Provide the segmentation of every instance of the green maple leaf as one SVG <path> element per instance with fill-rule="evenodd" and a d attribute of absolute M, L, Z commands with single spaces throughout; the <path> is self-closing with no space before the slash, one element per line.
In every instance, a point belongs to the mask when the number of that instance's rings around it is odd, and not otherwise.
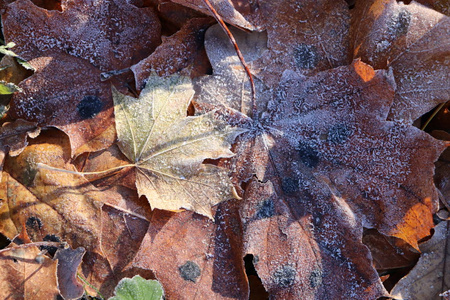
<path fill-rule="evenodd" d="M 145 195 L 153 208 L 175 211 L 184 208 L 212 218 L 211 207 L 224 200 L 232 198 L 232 186 L 227 170 L 210 164 L 203 164 L 204 159 L 216 159 L 224 157 L 230 157 L 234 155 L 230 150 L 231 144 L 235 138 L 242 130 L 230 127 L 224 122 L 214 118 L 214 112 L 209 113 L 198 116 L 186 116 L 187 110 L 194 93 L 190 78 L 177 75 L 164 78 L 155 75 L 151 75 L 145 88 L 138 99 L 122 94 L 113 89 L 116 128 L 118 136 L 120 149 L 136 168 L 136 185 L 139 195 Z"/>

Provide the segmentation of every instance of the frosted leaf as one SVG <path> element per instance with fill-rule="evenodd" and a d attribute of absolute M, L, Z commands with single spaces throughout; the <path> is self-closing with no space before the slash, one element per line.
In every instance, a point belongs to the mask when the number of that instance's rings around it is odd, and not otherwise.
<path fill-rule="evenodd" d="M 264 78 L 264 83 L 271 87 L 276 87 L 285 69 L 294 70 L 303 74 L 307 75 L 350 63 L 351 59 L 349 55 L 349 12 L 345 1 L 326 0 L 314 1 L 278 0 L 276 1 L 264 1 L 260 3 L 259 11 L 261 23 L 268 35 L 268 50 L 264 54 L 262 58 L 255 62 L 254 67 L 260 78 Z"/>
<path fill-rule="evenodd" d="M 440 103 L 450 100 L 450 62 L 448 58 L 450 50 L 450 17 L 446 16 L 413 1 L 409 5 L 393 0 L 386 1 L 376 0 L 370 0 L 356 6 L 353 12 L 352 26 L 353 30 L 352 35 L 354 58 L 360 58 L 377 69 L 384 68 L 392 68 L 397 87 L 395 98 L 389 114 L 389 119 L 410 123 Z"/>
<path fill-rule="evenodd" d="M 214 118 L 214 112 L 194 117 L 186 117 L 187 109 L 194 93 L 190 78 L 177 75 L 164 78 L 153 75 L 148 80 L 139 100 L 113 91 L 115 105 L 116 127 L 118 135 L 120 149 L 136 165 L 136 185 L 140 195 L 146 195 L 152 207 L 161 209 L 174 210 L 185 208 L 212 218 L 211 207 L 224 200 L 232 198 L 232 187 L 226 170 L 213 165 L 201 164 L 206 159 L 216 159 L 222 157 L 230 157 L 234 154 L 230 151 L 231 143 L 241 131 L 230 127 L 225 122 Z"/>
<path fill-rule="evenodd" d="M 150 54 L 160 42 L 160 25 L 158 17 L 152 8 L 139 8 L 122 0 L 106 1 L 93 1 L 87 0 L 65 1 L 61 3 L 62 11 L 45 9 L 28 0 L 18 0 L 6 6 L 2 19 L 5 36 L 5 40 L 15 42 L 14 52 L 22 58 L 26 59 L 35 70 L 34 74 L 22 81 L 19 86 L 24 92 L 13 95 L 9 114 L 14 118 L 19 118 L 38 123 L 42 127 L 49 126 L 58 127 L 70 137 L 72 154 L 79 153 L 78 149 L 99 136 L 114 123 L 110 82 L 101 82 L 100 77 L 101 72 L 128 68 Z M 90 148 L 94 151 L 103 149 L 111 145 L 112 141 L 106 141 Z M 148 33 L 145 39 L 141 38 L 143 31 Z"/>

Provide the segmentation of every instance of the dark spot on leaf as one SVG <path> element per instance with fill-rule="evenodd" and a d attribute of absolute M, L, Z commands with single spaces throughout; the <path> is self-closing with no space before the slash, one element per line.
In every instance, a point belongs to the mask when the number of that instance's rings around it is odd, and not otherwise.
<path fill-rule="evenodd" d="M 281 187 L 283 191 L 286 195 L 292 195 L 296 194 L 299 190 L 299 185 L 298 180 L 292 179 L 294 178 L 286 177 L 288 178 L 283 178 L 282 181 Z"/>
<path fill-rule="evenodd" d="M 258 264 L 259 260 L 260 260 L 258 255 L 254 255 L 252 261 L 253 265 L 254 265 Z"/>
<path fill-rule="evenodd" d="M 199 267 L 196 263 L 191 261 L 187 261 L 185 264 L 179 267 L 180 276 L 185 280 L 187 281 L 191 281 L 195 283 L 195 280 L 199 277 L 201 272 Z"/>
<path fill-rule="evenodd" d="M 299 68 L 306 69 L 312 69 L 316 67 L 318 62 L 318 55 L 316 47 L 314 45 L 300 44 L 294 50 L 294 57 L 296 64 Z"/>
<path fill-rule="evenodd" d="M 52 257 L 55 254 L 58 248 L 53 246 L 40 246 L 40 249 L 43 250 L 47 250 L 47 251 Z M 43 239 L 43 241 L 56 242 L 61 242 L 61 239 L 57 236 L 52 234 L 50 235 L 46 235 Z"/>
<path fill-rule="evenodd" d="M 318 152 L 309 145 L 303 142 L 300 142 L 297 149 L 299 153 L 301 162 L 308 167 L 313 168 L 317 166 L 319 162 L 319 156 Z"/>
<path fill-rule="evenodd" d="M 77 105 L 78 112 L 79 114 L 82 119 L 86 119 L 91 118 L 98 114 L 103 108 L 103 104 L 100 99 L 96 96 L 88 95 L 83 98 L 81 102 Z"/>
<path fill-rule="evenodd" d="M 34 216 L 30 217 L 29 217 L 26 222 L 26 226 L 30 228 L 31 229 L 41 229 L 43 225 L 42 221 L 38 218 Z"/>
<path fill-rule="evenodd" d="M 322 284 L 322 274 L 321 270 L 317 270 L 319 269 L 312 271 L 309 277 L 310 282 L 310 286 L 313 288 L 315 288 Z"/>
<path fill-rule="evenodd" d="M 296 270 L 291 266 L 285 265 L 276 270 L 273 275 L 273 280 L 275 284 L 279 287 L 283 288 L 287 288 L 293 285 L 295 280 L 296 274 Z"/>
<path fill-rule="evenodd" d="M 345 142 L 352 134 L 353 133 L 351 129 L 345 124 L 337 124 L 329 129 L 328 136 L 328 140 L 333 143 L 336 144 L 341 144 Z"/>
<path fill-rule="evenodd" d="M 270 199 L 266 199 L 266 200 L 259 204 L 258 210 L 255 215 L 256 219 L 261 219 L 268 218 L 272 217 L 275 213 L 275 211 L 274 202 Z"/>
<path fill-rule="evenodd" d="M 408 31 L 411 20 L 411 15 L 408 11 L 404 10 L 403 10 L 398 13 L 398 14 L 394 15 L 390 22 L 388 26 L 389 30 L 395 35 L 398 36 L 405 35 Z"/>

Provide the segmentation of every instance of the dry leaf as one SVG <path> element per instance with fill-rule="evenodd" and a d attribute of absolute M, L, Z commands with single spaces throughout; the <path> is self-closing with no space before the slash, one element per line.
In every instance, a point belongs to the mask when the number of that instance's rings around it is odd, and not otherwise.
<path fill-rule="evenodd" d="M 38 127 L 36 123 L 24 121 L 19 119 L 13 122 L 4 122 L 0 128 L 0 182 L 2 178 L 2 172 L 5 157 L 8 153 L 11 156 L 15 156 L 19 155 L 28 144 L 27 137 L 34 138 L 38 136 L 40 132 L 40 128 Z"/>
<path fill-rule="evenodd" d="M 276 87 L 284 70 L 293 70 L 305 74 L 309 74 L 343 65 L 349 64 L 351 60 L 349 53 L 349 25 L 350 15 L 345 1 L 327 0 L 314 1 L 279 0 L 275 1 L 261 1 L 259 11 L 261 25 L 268 33 L 268 49 L 261 59 L 253 64 L 258 77 L 264 78 L 264 83 L 271 87 Z"/>
<path fill-rule="evenodd" d="M 224 20 L 226 22 L 239 27 L 251 30 L 253 30 L 257 28 L 247 20 L 241 13 L 241 11 L 247 11 L 252 10 L 250 1 L 223 0 L 210 0 L 211 4 L 217 12 Z M 173 0 L 173 2 L 189 7 L 209 15 L 213 15 L 205 4 L 203 0 Z"/>
<path fill-rule="evenodd" d="M 77 153 L 77 149 L 100 135 L 113 124 L 113 114 L 110 83 L 101 82 L 100 77 L 101 72 L 128 68 L 150 54 L 160 42 L 160 24 L 155 12 L 150 8 L 138 8 L 129 4 L 125 0 L 109 1 L 62 1 L 62 12 L 55 10 L 47 10 L 37 6 L 28 0 L 19 0 L 8 5 L 6 11 L 2 16 L 5 35 L 5 40 L 16 42 L 14 51 L 29 62 L 37 72 L 19 85 L 24 91 L 12 97 L 10 113 L 12 117 L 37 122 L 41 126 L 55 126 L 67 133 L 71 141 L 72 152 Z M 145 39 L 140 39 L 142 32 L 148 33 Z M 110 145 L 99 144 L 103 148 Z"/>
<path fill-rule="evenodd" d="M 186 77 L 175 75 L 165 78 L 152 75 L 149 79 L 145 88 L 138 99 L 113 91 L 115 106 L 116 124 L 120 149 L 136 167 L 136 185 L 140 195 L 145 195 L 149 201 L 152 208 L 156 208 L 175 211 L 183 208 L 191 210 L 212 218 L 211 207 L 222 201 L 233 198 L 232 193 L 232 187 L 226 170 L 209 164 L 201 164 L 206 159 L 217 159 L 223 157 L 229 157 L 234 154 L 229 150 L 230 144 L 241 131 L 227 126 L 225 122 L 218 121 L 213 116 L 214 112 L 194 117 L 186 117 L 188 107 L 194 93 L 190 79 Z"/>
<path fill-rule="evenodd" d="M 40 255 L 41 251 L 36 247 L 30 246 L 25 248 L 12 248 L 7 250 L 3 250 L 0 254 L 0 267 L 2 271 L 0 274 L 0 298 L 5 299 L 23 299 L 27 300 L 36 299 L 55 299 L 59 294 L 57 283 L 57 278 L 56 274 L 57 262 L 45 256 Z"/>
<path fill-rule="evenodd" d="M 259 180 L 270 181 L 265 186 L 252 181 L 246 192 L 242 211 L 246 252 L 258 257 L 257 271 L 269 293 L 281 298 L 325 297 L 328 293 L 341 298 L 376 297 L 387 295 L 371 263 L 367 248 L 361 243 L 362 227 L 376 228 L 385 234 L 399 237 L 416 247 L 418 240 L 428 235 L 433 226 L 432 215 L 436 208 L 437 193 L 432 183 L 433 163 L 445 146 L 418 129 L 386 120 L 394 95 L 392 73 L 376 70 L 359 61 L 354 61 L 351 66 L 336 68 L 308 78 L 293 72 L 285 71 L 282 83 L 264 110 L 266 94 L 257 99 L 258 117 L 242 116 L 244 126 L 249 131 L 238 138 L 234 167 L 237 174 L 241 170 L 253 170 Z M 233 123 L 237 115 L 249 112 L 249 97 L 242 93 L 232 93 L 228 99 L 222 96 L 222 85 L 206 84 L 197 88 L 211 95 L 206 105 L 198 102 L 198 107 L 212 106 L 216 97 L 216 105 L 240 111 L 229 117 Z M 230 72 L 226 78 L 234 83 L 238 77 Z M 214 55 L 218 50 L 207 47 L 208 55 Z M 220 70 L 222 61 L 215 64 L 213 59 L 213 69 Z M 334 274 L 346 279 L 336 284 Z M 220 73 L 214 75 L 210 82 L 217 82 Z M 341 259 L 349 263 L 345 267 L 340 264 Z M 213 37 L 207 34 L 206 45 Z M 202 79 L 199 84 L 207 83 L 209 79 Z M 236 73 L 244 77 L 242 69 Z"/>
<path fill-rule="evenodd" d="M 447 272 L 450 268 L 449 251 L 448 242 L 449 244 L 449 233 L 448 222 L 440 222 L 435 228 L 433 237 L 426 242 L 419 246 L 422 253 L 417 265 L 412 269 L 408 275 L 400 280 L 393 289 L 391 293 L 393 297 L 404 299 L 419 300 L 436 300 L 441 299 L 439 294 L 447 291 L 450 287 L 450 277 Z"/>
<path fill-rule="evenodd" d="M 81 247 L 73 250 L 69 248 L 65 249 L 58 249 L 53 258 L 58 260 L 57 270 L 58 278 L 58 288 L 60 292 L 63 299 L 78 299 L 83 296 L 84 292 L 83 286 L 78 282 L 77 277 L 77 270 L 81 262 L 82 258 L 85 253 L 85 249 Z"/>
<path fill-rule="evenodd" d="M 441 14 L 436 11 L 427 8 L 413 1 L 409 5 L 393 0 L 373 0 L 362 2 L 355 6 L 353 13 L 352 35 L 354 58 L 360 58 L 377 69 L 382 68 L 392 68 L 397 86 L 395 99 L 389 114 L 389 119 L 402 120 L 406 122 L 411 122 L 430 110 L 435 106 L 450 99 L 450 62 L 448 58 L 450 54 L 450 17 Z"/>
<path fill-rule="evenodd" d="M 208 299 L 248 299 L 248 283 L 245 274 L 242 256 L 242 246 L 240 242 L 241 230 L 238 220 L 238 202 L 234 201 L 220 203 L 215 214 L 216 218 L 215 223 L 209 219 L 200 217 L 192 212 L 171 213 L 171 212 L 155 210 L 148 232 L 142 242 L 141 247 L 133 262 L 133 266 L 154 271 L 157 279 L 162 283 L 168 299 L 191 299 L 195 298 Z"/>
<path fill-rule="evenodd" d="M 148 57 L 130 68 L 135 75 L 136 87 L 139 91 L 145 87 L 145 81 L 148 79 L 152 72 L 156 72 L 160 76 L 168 76 L 180 71 L 185 68 L 194 65 L 194 69 L 197 65 L 205 64 L 202 60 L 206 60 L 203 48 L 203 35 L 205 31 L 212 23 L 212 19 L 208 18 L 195 18 L 190 20 L 177 32 L 173 35 L 165 39 L 161 45 Z"/>

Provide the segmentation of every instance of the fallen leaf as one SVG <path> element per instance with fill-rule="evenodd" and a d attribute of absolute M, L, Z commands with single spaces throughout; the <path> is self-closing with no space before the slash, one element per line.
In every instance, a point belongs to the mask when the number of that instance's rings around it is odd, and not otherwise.
<path fill-rule="evenodd" d="M 71 149 L 75 154 L 78 148 L 98 136 L 113 124 L 113 113 L 110 84 L 100 80 L 101 72 L 128 68 L 150 54 L 160 42 L 160 25 L 156 15 L 152 8 L 138 8 L 123 1 L 62 1 L 62 11 L 48 10 L 37 6 L 28 0 L 19 0 L 9 4 L 2 18 L 6 40 L 16 42 L 15 52 L 28 61 L 37 70 L 35 74 L 18 85 L 24 90 L 12 98 L 10 113 L 13 117 L 38 122 L 40 126 L 55 126 L 67 133 L 71 141 Z M 142 32 L 149 32 L 145 39 L 140 39 Z"/>
<path fill-rule="evenodd" d="M 373 258 L 374 267 L 380 272 L 401 268 L 412 267 L 417 261 L 420 255 L 420 253 L 404 241 L 398 238 L 385 236 L 373 229 L 369 229 L 364 231 L 362 242 L 369 248 Z"/>
<path fill-rule="evenodd" d="M 239 242 L 242 230 L 238 221 L 238 202 L 230 201 L 219 204 L 215 214 L 216 222 L 187 211 L 177 213 L 155 210 L 147 233 L 142 242 L 140 249 L 133 262 L 133 266 L 154 271 L 156 277 L 164 287 L 167 299 L 191 299 L 200 296 L 205 299 L 248 299 L 248 282 L 245 274 L 242 256 L 242 246 Z"/>
<path fill-rule="evenodd" d="M 149 204 L 139 200 L 136 192 L 123 187 L 104 187 L 96 188 L 80 175 L 63 172 L 64 170 L 75 171 L 74 166 L 69 163 L 70 148 L 67 137 L 58 130 L 47 130 L 36 139 L 17 157 L 7 158 L 0 188 L 0 213 L 5 216 L 0 221 L 0 233 L 11 239 L 19 233 L 22 224 L 26 224 L 27 231 L 33 241 L 64 241 L 74 248 L 81 247 L 86 249 L 80 274 L 98 290 L 85 286 L 95 296 L 99 290 L 104 297 L 111 296 L 116 285 L 122 277 L 132 275 L 128 272 L 149 276 L 148 272 L 128 271 L 126 267 L 133 259 L 147 230 L 149 217 Z M 59 171 L 36 167 L 39 162 L 59 168 Z"/>
<path fill-rule="evenodd" d="M 372 0 L 356 5 L 353 11 L 352 28 L 353 56 L 371 64 L 375 69 L 392 68 L 397 87 L 394 102 L 390 110 L 389 119 L 411 122 L 430 110 L 435 106 L 450 99 L 450 89 L 448 83 L 450 79 L 450 60 L 448 59 L 450 51 L 450 17 L 441 14 L 434 10 L 425 7 L 413 1 L 409 5 L 393 0 Z"/>
<path fill-rule="evenodd" d="M 448 0 L 417 0 L 417 2 L 427 6 L 436 10 L 442 13 L 448 15 L 446 16 L 450 15 L 450 4 Z"/>
<path fill-rule="evenodd" d="M 450 266 L 448 245 L 449 241 L 449 233 L 448 222 L 440 222 L 434 229 L 434 234 L 432 238 L 419 246 L 422 253 L 417 265 L 412 269 L 408 275 L 400 280 L 393 289 L 391 293 L 393 297 L 398 297 L 402 299 L 426 300 L 441 299 L 439 294 L 448 290 L 450 286 L 450 277 L 448 273 Z"/>
<path fill-rule="evenodd" d="M 253 30 L 257 28 L 247 20 L 241 13 L 241 11 L 252 11 L 251 5 L 251 1 L 221 0 L 209 0 L 211 4 L 217 12 L 224 20 L 226 22 L 239 27 L 251 30 Z M 173 2 L 192 8 L 208 15 L 213 16 L 203 0 L 173 0 Z M 239 11 L 236 9 L 239 8 Z"/>
<path fill-rule="evenodd" d="M 432 181 L 433 163 L 445 147 L 444 143 L 439 142 L 417 129 L 400 123 L 385 121 L 393 100 L 395 87 L 391 72 L 377 71 L 357 59 L 352 65 L 321 72 L 310 78 L 286 70 L 272 101 L 257 98 L 258 114 L 250 119 L 248 115 L 241 116 L 247 132 L 239 137 L 234 164 L 235 170 L 253 170 L 258 179 L 268 184 L 261 186 L 251 181 L 244 197 L 245 204 L 241 213 L 247 252 L 261 259 L 255 267 L 265 287 L 271 294 L 283 298 L 325 297 L 328 293 L 343 298 L 367 297 L 368 290 L 373 298 L 387 295 L 371 263 L 367 248 L 361 242 L 363 227 L 375 228 L 384 234 L 399 237 L 417 249 L 417 241 L 429 235 L 433 226 L 432 215 L 436 210 L 437 193 Z M 238 92 L 224 101 L 220 84 L 216 90 L 212 85 L 203 87 L 210 95 L 206 106 L 214 104 L 238 111 L 241 115 L 248 114 L 250 97 Z M 334 273 L 348 279 L 336 285 Z M 344 257 L 348 263 L 345 268 L 339 263 Z M 236 75 L 228 75 L 228 81 L 236 80 Z M 220 70 L 221 66 L 213 63 L 213 68 Z M 207 46 L 208 56 L 213 54 Z M 232 114 L 230 122 L 236 122 Z M 240 76 L 245 77 L 241 67 Z M 206 45 L 210 37 L 207 32 Z M 198 102 L 197 107 L 205 106 Z M 207 81 L 203 78 L 199 84 Z M 331 217 L 338 214 L 339 218 Z"/>
<path fill-rule="evenodd" d="M 214 112 L 194 117 L 186 117 L 187 110 L 194 93 L 190 79 L 186 77 L 175 75 L 165 78 L 152 75 L 149 79 L 146 86 L 138 99 L 113 91 L 115 105 L 116 127 L 119 140 L 118 144 L 120 149 L 136 168 L 136 185 L 139 195 L 146 195 L 153 210 L 155 208 L 175 211 L 184 208 L 212 218 L 211 207 L 222 201 L 233 198 L 232 193 L 232 187 L 226 170 L 210 164 L 201 164 L 206 159 L 216 159 L 234 155 L 229 149 L 233 140 L 241 131 L 227 126 L 225 122 L 217 120 L 213 117 Z"/>
<path fill-rule="evenodd" d="M 0 267 L 2 271 L 0 274 L 0 297 L 3 299 L 55 299 L 59 294 L 57 283 L 56 272 L 57 262 L 45 256 L 40 256 L 41 251 L 37 247 L 33 246 L 16 248 L 13 246 L 9 249 L 3 249 L 0 255 Z"/>
<path fill-rule="evenodd" d="M 187 21 L 181 29 L 171 36 L 163 40 L 162 44 L 156 48 L 154 52 L 148 57 L 142 60 L 137 64 L 132 66 L 131 69 L 135 76 L 136 88 L 140 90 L 145 87 L 145 82 L 154 71 L 160 76 L 168 76 L 180 71 L 185 68 L 195 64 L 200 65 L 205 56 L 203 48 L 203 36 L 205 31 L 212 23 L 212 19 L 208 18 L 195 18 Z"/>
<path fill-rule="evenodd" d="M 40 132 L 40 128 L 38 127 L 36 123 L 28 122 L 20 119 L 13 122 L 4 122 L 0 128 L 0 180 L 1 182 L 4 160 L 7 154 L 11 156 L 15 156 L 19 155 L 28 144 L 27 137 L 34 138 L 38 136 Z"/>
<path fill-rule="evenodd" d="M 77 270 L 81 262 L 82 258 L 85 253 L 85 248 L 80 247 L 76 249 L 58 249 L 53 259 L 58 259 L 57 272 L 58 288 L 63 299 L 79 299 L 84 294 L 84 290 L 82 285 L 78 282 L 77 277 Z"/>
<path fill-rule="evenodd" d="M 260 24 L 267 31 L 268 39 L 267 50 L 260 59 L 253 64 L 257 76 L 264 79 L 264 83 L 271 87 L 276 87 L 284 70 L 293 70 L 308 75 L 339 66 L 349 64 L 351 60 L 349 50 L 350 43 L 348 34 L 350 15 L 345 1 L 326 0 L 312 1 L 280 0 L 276 1 L 262 1 L 258 10 L 260 18 Z"/>

